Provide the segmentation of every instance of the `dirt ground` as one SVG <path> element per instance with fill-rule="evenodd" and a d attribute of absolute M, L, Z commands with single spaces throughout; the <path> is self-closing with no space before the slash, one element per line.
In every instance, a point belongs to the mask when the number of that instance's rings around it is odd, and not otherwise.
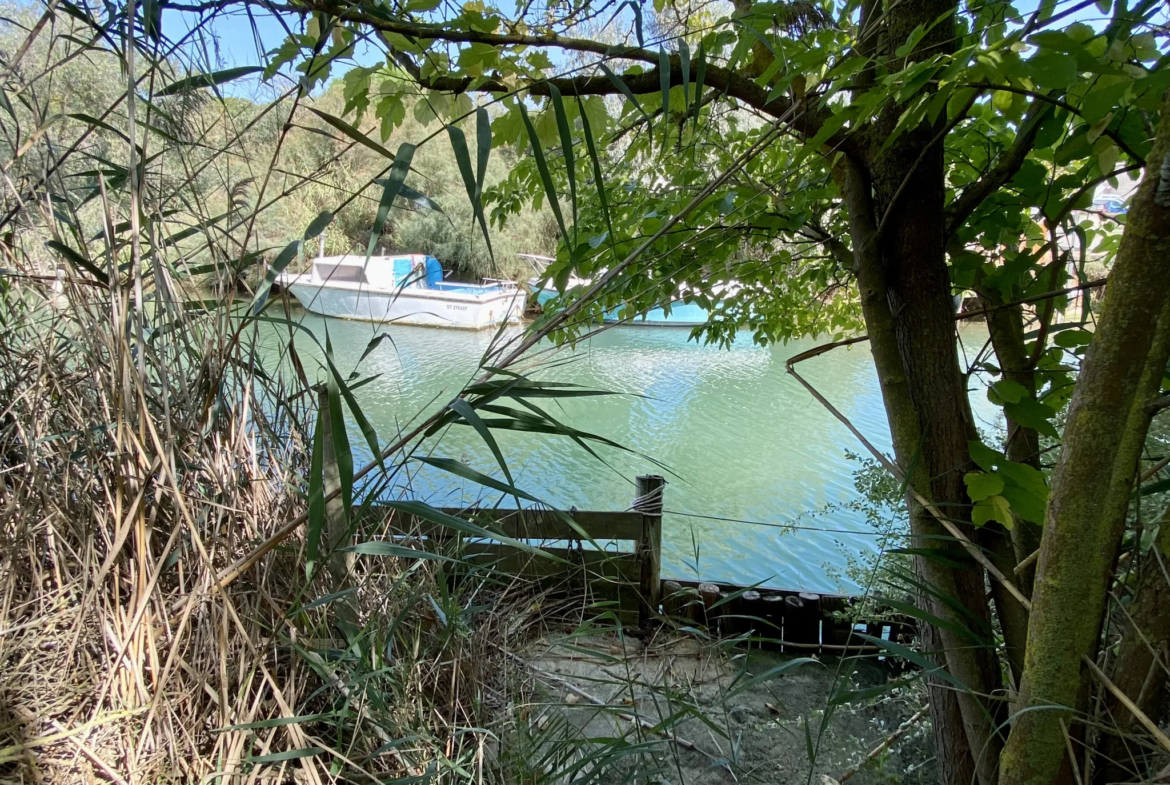
<path fill-rule="evenodd" d="M 732 783 L 808 783 L 816 785 L 931 782 L 935 778 L 928 717 L 916 713 L 924 704 L 921 686 L 900 687 L 871 698 L 834 707 L 826 720 L 830 695 L 876 687 L 907 676 L 872 658 L 821 658 L 816 662 L 797 663 L 795 656 L 685 638 L 644 644 L 636 639 L 593 635 L 586 639 L 542 638 L 516 663 L 531 676 L 531 703 L 520 711 L 519 733 L 529 744 L 525 762 L 531 773 L 521 778 L 533 782 L 644 782 L 689 785 Z M 880 755 L 866 757 L 900 728 L 904 731 Z"/>

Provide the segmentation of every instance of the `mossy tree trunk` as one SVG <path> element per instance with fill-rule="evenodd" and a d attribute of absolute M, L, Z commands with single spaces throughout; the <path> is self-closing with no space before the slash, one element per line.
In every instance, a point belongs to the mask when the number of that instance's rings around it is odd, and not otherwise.
<path fill-rule="evenodd" d="M 1090 676 L 1081 658 L 1096 658 L 1109 585 L 1124 528 L 1125 514 L 1150 418 L 1149 402 L 1161 382 L 1169 352 L 1166 281 L 1170 279 L 1170 183 L 1162 183 L 1162 163 L 1170 153 L 1170 93 L 1163 102 L 1161 122 L 1143 182 L 1133 200 L 1104 301 L 1102 317 L 1087 354 L 1069 411 L 1060 458 L 1054 472 L 1037 567 L 1020 703 L 1026 710 L 1016 716 L 1001 763 L 1001 785 L 1049 785 L 1071 779 L 1065 732 L 1075 712 L 1088 709 Z"/>

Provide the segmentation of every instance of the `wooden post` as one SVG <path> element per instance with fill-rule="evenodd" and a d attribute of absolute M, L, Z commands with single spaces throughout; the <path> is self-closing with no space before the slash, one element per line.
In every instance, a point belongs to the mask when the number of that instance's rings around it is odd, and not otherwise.
<path fill-rule="evenodd" d="M 719 630 L 719 618 L 722 614 L 723 606 L 715 607 L 722 597 L 720 589 L 716 584 L 708 583 L 701 583 L 698 587 L 698 591 L 703 607 L 703 619 L 708 630 L 713 635 L 717 635 Z"/>
<path fill-rule="evenodd" d="M 633 508 L 643 514 L 643 531 L 637 547 L 637 552 L 641 567 L 639 593 L 641 602 L 640 619 L 643 624 L 649 623 L 658 615 L 661 596 L 661 544 L 664 477 L 656 475 L 644 475 L 636 478 L 636 495 Z"/>
<path fill-rule="evenodd" d="M 820 622 L 820 596 L 806 593 L 795 594 L 785 597 L 784 643 L 802 644 L 798 647 L 792 647 L 792 650 L 802 649 L 807 651 L 809 646 L 819 644 Z"/>

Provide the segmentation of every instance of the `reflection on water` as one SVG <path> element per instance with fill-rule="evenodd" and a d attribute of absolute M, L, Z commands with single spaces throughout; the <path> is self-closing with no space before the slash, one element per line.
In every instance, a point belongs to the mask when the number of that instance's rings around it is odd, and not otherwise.
<path fill-rule="evenodd" d="M 707 579 L 827 591 L 852 587 L 826 575 L 826 565 L 843 568 L 846 554 L 874 547 L 864 516 L 850 510 L 817 511 L 857 499 L 852 473 L 858 466 L 844 455 L 862 452 L 854 437 L 785 372 L 784 360 L 815 345 L 809 340 L 768 348 L 753 345 L 747 333 L 731 351 L 687 342 L 688 329 L 625 327 L 604 332 L 570 349 L 546 356 L 534 372 L 536 376 L 624 394 L 547 402 L 549 413 L 570 425 L 608 438 L 669 466 L 664 529 L 663 574 L 693 578 L 696 570 Z M 323 319 L 296 309 L 293 314 L 323 342 L 326 323 L 340 371 L 348 374 L 378 332 L 390 334 L 361 364 L 362 375 L 379 374 L 356 393 L 362 407 L 384 442 L 453 397 L 476 373 L 477 365 L 492 340 L 491 333 L 374 325 Z M 502 431 L 496 435 L 519 487 L 555 505 L 585 509 L 626 509 L 631 502 L 635 475 L 662 471 L 640 455 L 603 448 L 598 461 L 566 438 Z M 807 362 L 801 373 L 880 448 L 889 450 L 889 435 L 868 348 L 862 343 Z M 449 506 L 499 498 L 474 484 L 417 464 L 387 492 Z M 435 455 L 456 458 L 485 473 L 500 474 L 492 456 L 471 428 L 454 426 L 429 445 Z M 307 373 L 324 379 L 319 347 L 304 335 L 296 343 Z M 979 388 L 971 394 L 977 418 L 984 427 L 994 422 L 995 411 Z M 792 531 L 747 523 L 713 519 L 798 524 L 840 531 Z M 281 353 L 287 329 L 262 336 L 270 354 Z M 981 344 L 978 327 L 972 327 L 966 346 Z M 350 440 L 356 451 L 366 444 L 355 428 Z"/>

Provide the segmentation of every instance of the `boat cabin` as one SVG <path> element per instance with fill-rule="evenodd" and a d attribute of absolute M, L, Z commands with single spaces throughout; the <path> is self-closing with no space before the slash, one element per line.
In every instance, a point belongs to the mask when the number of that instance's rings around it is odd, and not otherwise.
<path fill-rule="evenodd" d="M 386 290 L 406 288 L 442 288 L 444 273 L 439 260 L 429 255 L 370 256 L 350 254 L 340 256 L 320 257 L 314 260 L 311 272 L 311 279 L 314 284 L 346 283 L 367 285 L 373 288 Z"/>

